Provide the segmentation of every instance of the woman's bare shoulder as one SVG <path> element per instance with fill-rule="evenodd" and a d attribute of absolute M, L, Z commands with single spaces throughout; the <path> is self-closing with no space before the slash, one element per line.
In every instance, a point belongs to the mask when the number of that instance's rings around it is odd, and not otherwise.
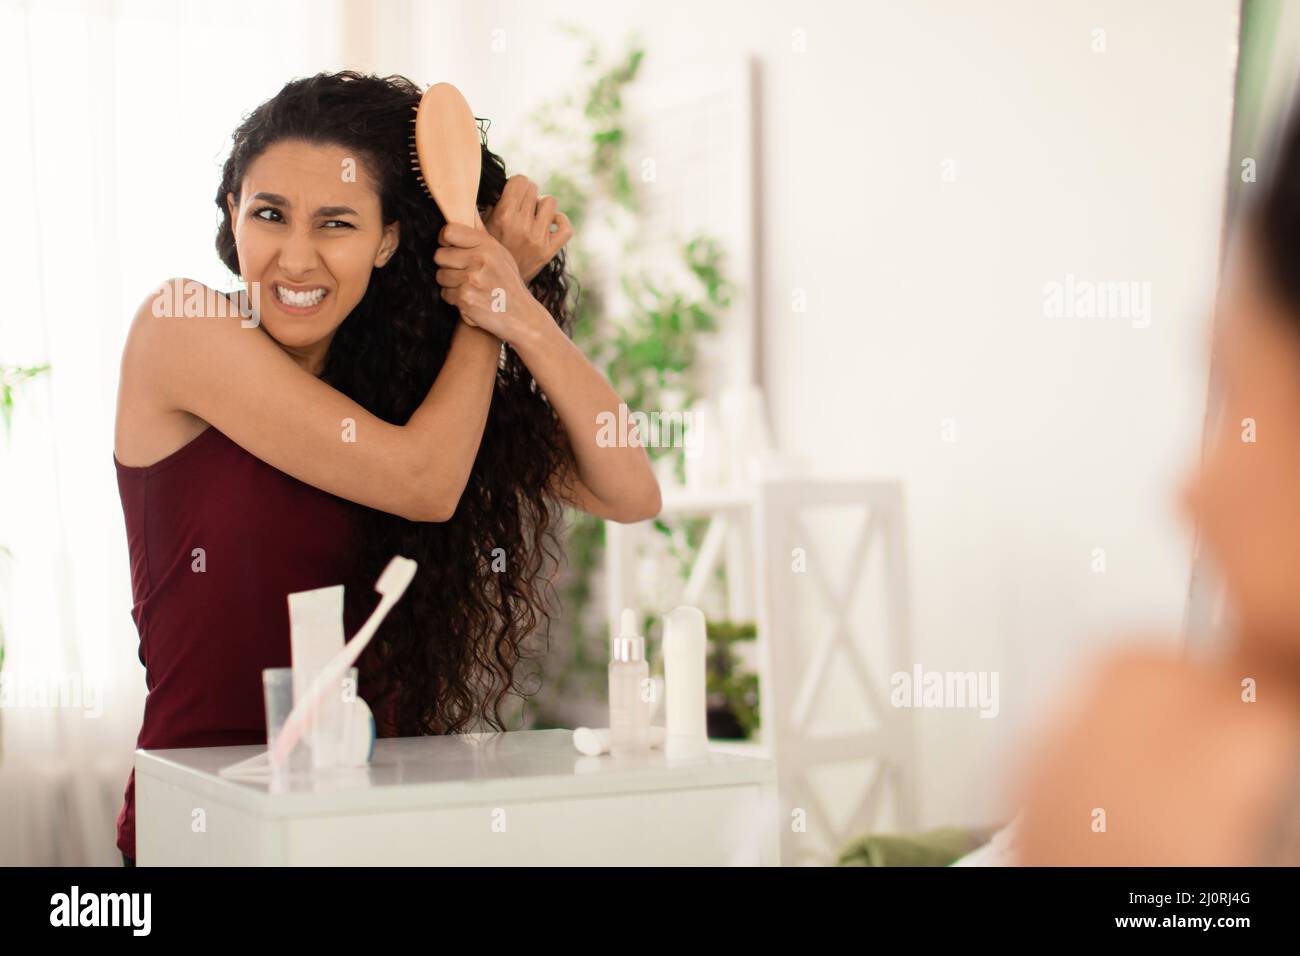
<path fill-rule="evenodd" d="M 242 320 L 247 327 L 255 324 L 254 300 L 246 293 L 221 291 L 200 280 L 187 277 L 174 277 L 166 279 L 152 287 L 139 304 L 133 318 L 133 330 L 136 325 L 151 326 L 150 319 L 215 319 Z"/>
<path fill-rule="evenodd" d="M 123 351 L 123 377 L 132 376 L 143 379 L 153 373 L 173 371 L 177 361 L 199 361 L 218 336 L 223 342 L 236 341 L 254 348 L 271 345 L 264 335 L 229 335 L 240 330 L 257 328 L 260 323 L 256 300 L 244 292 L 222 292 L 197 279 L 178 277 L 165 280 L 151 289 L 138 305 L 130 323 Z"/>
<path fill-rule="evenodd" d="M 129 467 L 142 467 L 154 463 L 183 446 L 208 427 L 206 422 L 176 406 L 161 378 L 196 355 L 193 331 L 216 322 L 229 324 L 241 321 L 236 297 L 219 291 L 197 279 L 176 276 L 158 283 L 142 298 L 132 318 L 122 351 L 115 423 L 114 452 L 118 462 Z"/>
<path fill-rule="evenodd" d="M 1278 688 L 1280 681 L 1269 672 L 1253 674 L 1232 660 L 1198 661 L 1169 647 L 1147 646 L 1113 652 L 1094 668 L 1072 710 L 1051 725 L 1033 752 L 1025 772 L 1025 861 L 1054 864 L 1204 864 L 1237 865 L 1251 862 L 1255 847 L 1276 811 L 1275 802 L 1284 791 L 1299 745 L 1296 698 Z M 1268 700 L 1251 692 L 1253 676 L 1268 690 Z"/>

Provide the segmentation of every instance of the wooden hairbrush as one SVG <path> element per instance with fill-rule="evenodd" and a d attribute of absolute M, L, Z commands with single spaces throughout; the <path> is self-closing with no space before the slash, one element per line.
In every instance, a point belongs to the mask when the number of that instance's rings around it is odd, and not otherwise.
<path fill-rule="evenodd" d="M 428 195 L 436 204 L 447 222 L 484 228 L 476 206 L 482 166 L 481 140 L 477 123 L 466 99 L 453 84 L 437 83 L 426 89 L 414 111 L 410 140 L 412 167 Z"/>

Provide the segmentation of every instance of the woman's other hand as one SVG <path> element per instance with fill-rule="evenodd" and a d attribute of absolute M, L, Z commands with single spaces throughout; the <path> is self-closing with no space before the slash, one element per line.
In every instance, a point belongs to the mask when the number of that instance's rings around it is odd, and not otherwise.
<path fill-rule="evenodd" d="M 549 195 L 538 197 L 538 186 L 525 176 L 516 174 L 508 179 L 497 203 L 490 210 L 485 225 L 488 232 L 510 252 L 525 283 L 530 282 L 574 235 L 568 216 L 557 210 L 556 197 Z"/>
<path fill-rule="evenodd" d="M 527 288 L 511 253 L 486 230 L 449 222 L 439 233 L 440 248 L 434 254 L 441 297 L 458 308 L 465 322 L 480 327 L 506 342 L 513 341 L 530 306 L 536 302 Z"/>

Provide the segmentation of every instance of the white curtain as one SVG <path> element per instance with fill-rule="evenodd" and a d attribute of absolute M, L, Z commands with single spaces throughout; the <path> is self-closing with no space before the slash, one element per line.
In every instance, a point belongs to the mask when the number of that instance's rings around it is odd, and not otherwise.
<path fill-rule="evenodd" d="M 231 132 L 243 116 L 292 77 L 342 68 L 341 4 L 317 0 L 194 2 L 0 2 L 0 89 L 5 97 L 0 172 L 6 208 L 0 235 L 6 304 L 0 311 L 0 366 L 50 364 L 51 372 L 18 392 L 9 438 L 0 430 L 0 548 L 0 620 L 6 640 L 0 683 L 0 865 L 117 865 L 114 824 L 131 761 L 146 691 L 134 624 L 124 527 L 111 455 L 119 357 L 129 318 L 150 288 L 169 276 L 184 275 L 219 283 L 229 280 L 213 249 L 218 175 Z"/>

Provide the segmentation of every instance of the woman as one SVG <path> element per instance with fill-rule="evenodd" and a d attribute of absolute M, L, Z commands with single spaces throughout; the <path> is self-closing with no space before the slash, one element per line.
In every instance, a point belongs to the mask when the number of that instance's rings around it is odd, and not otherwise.
<path fill-rule="evenodd" d="M 1027 864 L 1211 865 L 1300 864 L 1300 499 L 1300 121 L 1297 116 L 1284 133 L 1261 196 L 1249 209 L 1229 256 L 1216 335 L 1223 390 L 1217 434 L 1185 496 L 1186 506 L 1223 577 L 1234 615 L 1230 646 L 1210 660 L 1194 660 L 1164 649 L 1131 651 L 1106 661 L 1030 762 L 1020 856 Z"/>
<path fill-rule="evenodd" d="M 168 282 L 141 304 L 124 347 L 115 436 L 115 460 L 127 528 L 140 650 L 149 691 L 138 746 L 148 748 L 264 743 L 260 671 L 289 664 L 287 593 L 346 582 L 349 636 L 374 606 L 373 582 L 394 553 L 416 559 L 420 571 L 362 659 L 360 693 L 374 708 L 381 736 L 457 732 L 480 722 L 502 730 L 501 703 L 523 687 L 517 672 L 525 638 L 549 624 L 545 571 L 556 556 L 556 517 L 561 502 L 620 523 L 645 520 L 660 510 L 659 488 L 635 434 L 616 447 L 596 444 L 598 415 L 618 411 L 619 397 L 568 338 L 567 282 L 561 248 L 572 233 L 567 218 L 523 176 L 506 179 L 502 160 L 484 148 L 478 202 L 485 229 L 446 223 L 417 180 L 407 152 L 412 118 L 421 91 L 406 78 L 365 76 L 350 71 L 294 80 L 237 128 L 218 192 L 218 255 L 248 285 L 253 310 L 185 279 Z M 134 858 L 134 775 L 118 821 L 118 844 L 128 865 Z"/>

